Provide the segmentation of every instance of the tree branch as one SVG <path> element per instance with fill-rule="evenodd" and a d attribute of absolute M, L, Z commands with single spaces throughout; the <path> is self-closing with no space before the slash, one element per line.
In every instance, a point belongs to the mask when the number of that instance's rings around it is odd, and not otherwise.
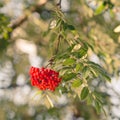
<path fill-rule="evenodd" d="M 21 16 L 11 23 L 10 22 L 9 27 L 11 27 L 13 29 L 17 28 L 19 26 L 23 23 L 28 19 L 28 14 L 25 14 Z M 32 13 L 38 10 L 41 6 L 46 5 L 44 4 L 48 1 L 47 0 L 43 0 L 43 2 L 41 2 L 36 5 L 29 8 L 29 12 Z"/>

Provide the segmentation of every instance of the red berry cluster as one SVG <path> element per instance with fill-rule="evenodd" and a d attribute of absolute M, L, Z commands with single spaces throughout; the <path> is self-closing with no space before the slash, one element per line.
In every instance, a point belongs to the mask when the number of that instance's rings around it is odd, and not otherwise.
<path fill-rule="evenodd" d="M 47 90 L 48 89 L 52 91 L 54 91 L 57 86 L 58 86 L 61 81 L 61 78 L 59 78 L 59 73 L 53 70 L 46 68 L 42 67 L 42 68 L 31 67 L 30 69 L 30 73 L 29 71 L 31 78 L 31 83 L 32 85 L 37 87 L 42 90 Z"/>

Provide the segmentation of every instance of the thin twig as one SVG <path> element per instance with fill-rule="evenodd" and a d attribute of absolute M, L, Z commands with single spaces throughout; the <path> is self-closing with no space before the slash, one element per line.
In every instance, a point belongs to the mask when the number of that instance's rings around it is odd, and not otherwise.
<path fill-rule="evenodd" d="M 62 36 L 60 34 L 58 37 L 57 47 L 55 53 L 55 55 L 58 53 L 60 41 Z"/>
<path fill-rule="evenodd" d="M 50 65 L 52 65 L 55 59 L 55 56 L 52 56 L 50 60 L 48 61 L 49 63 L 44 67 L 46 68 Z"/>
<path fill-rule="evenodd" d="M 58 7 L 61 8 L 61 4 L 62 0 L 59 0 L 59 2 L 57 4 Z"/>

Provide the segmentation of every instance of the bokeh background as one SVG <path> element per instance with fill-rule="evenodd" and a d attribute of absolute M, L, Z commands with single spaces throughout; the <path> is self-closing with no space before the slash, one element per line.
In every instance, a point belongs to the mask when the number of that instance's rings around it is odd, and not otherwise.
<path fill-rule="evenodd" d="M 35 96 L 38 89 L 31 87 L 30 82 L 29 74 L 29 70 L 30 66 L 41 67 L 45 65 L 51 56 L 51 52 L 52 50 L 49 41 L 50 40 L 54 39 L 52 35 L 44 36 L 44 33 L 48 30 L 50 22 L 52 19 L 51 8 L 56 5 L 60 1 L 54 0 L 0 0 L 0 120 L 120 120 L 120 0 L 79 0 L 61 0 L 61 9 L 65 15 L 77 29 L 84 40 L 90 41 L 90 42 L 94 47 L 94 52 L 89 49 L 88 55 L 90 60 L 103 66 L 110 74 L 111 79 L 111 83 L 106 82 L 97 80 L 93 80 L 92 86 L 97 89 L 102 95 L 105 98 L 104 105 L 106 111 L 107 117 L 102 113 L 98 115 L 94 108 L 85 104 L 76 99 L 70 98 L 68 94 L 64 94 L 56 97 L 51 94 L 52 99 L 55 106 L 54 108 L 49 108 L 49 104 L 47 100 L 43 99 L 39 94 Z"/>

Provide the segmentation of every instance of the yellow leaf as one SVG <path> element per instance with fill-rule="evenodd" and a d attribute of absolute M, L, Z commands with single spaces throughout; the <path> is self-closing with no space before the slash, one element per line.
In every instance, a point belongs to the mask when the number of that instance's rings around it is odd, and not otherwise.
<path fill-rule="evenodd" d="M 114 30 L 115 34 L 116 33 L 120 32 L 120 25 L 118 25 Z"/>

